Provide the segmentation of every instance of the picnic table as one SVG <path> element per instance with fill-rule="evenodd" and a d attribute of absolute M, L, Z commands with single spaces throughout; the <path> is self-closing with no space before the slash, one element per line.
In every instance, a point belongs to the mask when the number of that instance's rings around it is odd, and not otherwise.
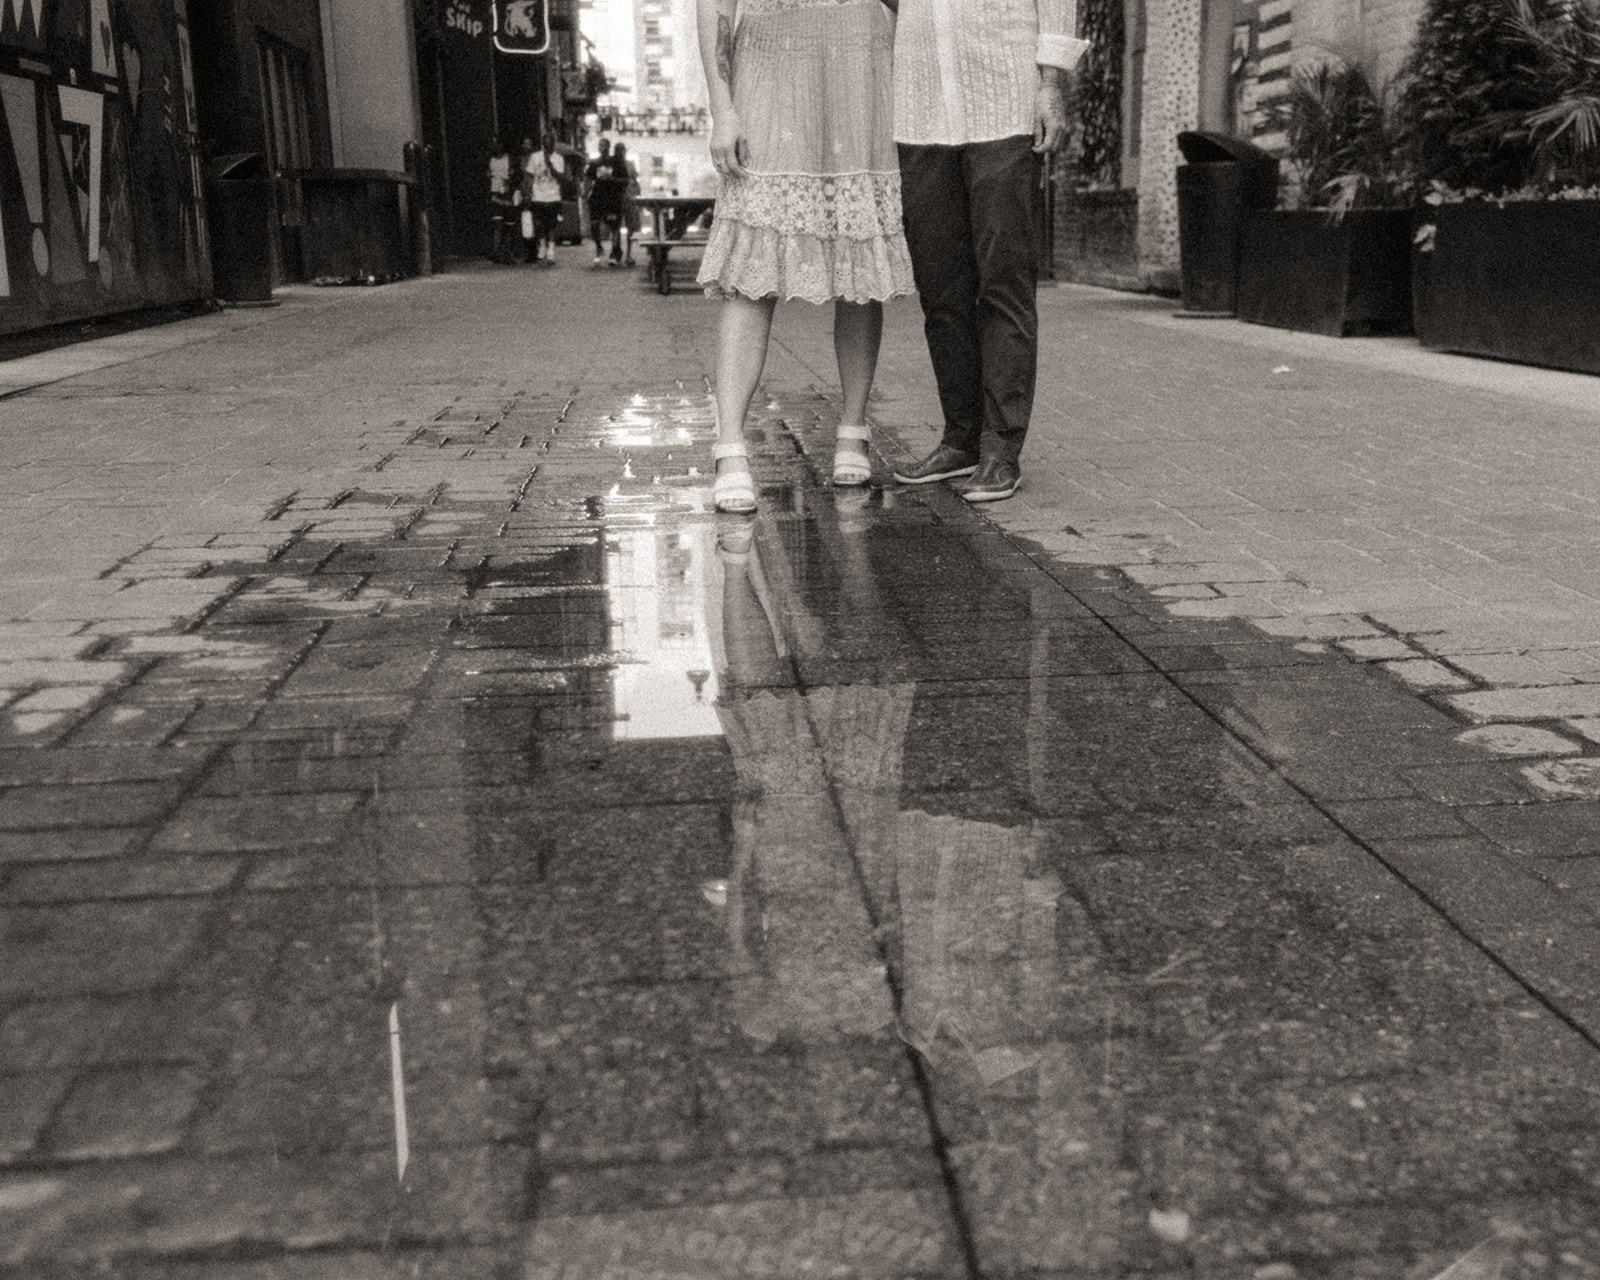
<path fill-rule="evenodd" d="M 703 223 L 707 214 L 714 211 L 716 197 L 640 195 L 635 201 L 641 214 L 641 233 L 634 242 L 635 248 L 643 248 L 648 256 L 646 266 L 648 277 L 663 295 L 670 293 L 672 288 L 669 255 L 674 248 L 704 247 L 707 242 L 707 231 Z"/>

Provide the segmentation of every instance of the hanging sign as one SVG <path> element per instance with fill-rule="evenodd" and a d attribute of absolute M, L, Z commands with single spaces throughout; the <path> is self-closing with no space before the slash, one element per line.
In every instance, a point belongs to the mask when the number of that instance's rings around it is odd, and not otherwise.
<path fill-rule="evenodd" d="M 502 52 L 516 54 L 543 54 L 548 50 L 550 42 L 549 0 L 492 0 L 494 23 L 494 45 Z"/>

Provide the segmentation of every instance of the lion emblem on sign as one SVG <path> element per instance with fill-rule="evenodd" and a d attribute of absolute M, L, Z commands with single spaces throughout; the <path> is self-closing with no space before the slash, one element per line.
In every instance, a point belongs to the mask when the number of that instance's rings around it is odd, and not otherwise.
<path fill-rule="evenodd" d="M 504 33 L 511 37 L 538 39 L 543 36 L 543 25 L 540 10 L 544 0 L 506 0 Z"/>

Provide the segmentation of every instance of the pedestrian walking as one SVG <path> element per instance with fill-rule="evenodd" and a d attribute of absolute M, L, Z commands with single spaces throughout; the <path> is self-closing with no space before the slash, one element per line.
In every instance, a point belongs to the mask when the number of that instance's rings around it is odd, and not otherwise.
<path fill-rule="evenodd" d="M 1020 455 L 1031 416 L 1037 369 L 1037 255 L 1032 198 L 1043 156 L 1061 149 L 1067 138 L 1066 90 L 1069 74 L 1089 45 L 1075 36 L 1075 0 L 900 0 L 895 39 L 895 125 L 907 218 L 906 232 L 944 419 L 941 442 L 929 455 L 893 474 L 908 485 L 970 476 L 954 486 L 969 502 L 1009 499 L 1020 485 Z"/>
<path fill-rule="evenodd" d="M 620 227 L 624 266 L 634 266 L 633 242 L 639 233 L 641 221 L 638 200 L 641 190 L 637 167 L 627 153 L 625 144 L 618 142 L 613 151 L 613 159 L 622 163 L 627 175 L 626 183 L 623 189 Z"/>
<path fill-rule="evenodd" d="M 532 226 L 532 260 L 546 266 L 555 266 L 554 252 L 556 229 L 560 221 L 562 202 L 561 182 L 565 174 L 565 160 L 557 150 L 553 130 L 545 128 L 541 148 L 529 152 L 523 166 L 523 180 Z"/>
<path fill-rule="evenodd" d="M 764 367 L 774 309 L 779 298 L 834 304 L 834 342 L 843 400 L 834 453 L 833 483 L 858 487 L 869 482 L 867 403 L 882 335 L 882 301 L 910 292 L 911 267 L 902 226 L 900 180 L 893 142 L 891 64 L 894 22 L 880 0 L 698 0 L 698 34 L 712 104 L 711 158 L 721 180 L 716 211 L 698 279 L 708 294 L 722 298 L 716 366 L 717 445 L 713 498 L 718 511 L 748 512 L 757 504 L 743 433 L 745 416 Z"/>
<path fill-rule="evenodd" d="M 491 226 L 491 260 L 502 264 L 510 261 L 510 245 L 516 213 L 513 177 L 513 161 L 508 149 L 496 140 L 492 146 L 487 168 L 489 188 L 489 207 Z"/>
<path fill-rule="evenodd" d="M 622 226 L 624 197 L 627 181 L 625 151 L 620 162 L 609 139 L 601 138 L 599 145 L 599 155 L 588 167 L 586 175 L 592 234 L 595 245 L 594 267 L 601 267 L 609 261 L 614 264 L 622 262 Z M 608 257 L 606 243 L 608 237 L 611 243 Z"/>

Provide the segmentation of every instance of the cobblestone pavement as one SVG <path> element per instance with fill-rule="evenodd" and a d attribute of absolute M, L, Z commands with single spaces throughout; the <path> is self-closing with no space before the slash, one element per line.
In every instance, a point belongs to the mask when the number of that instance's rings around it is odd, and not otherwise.
<path fill-rule="evenodd" d="M 821 316 L 785 310 L 753 435 L 764 510 L 753 522 L 708 513 L 710 306 L 615 273 L 476 270 L 364 292 L 289 291 L 285 303 L 0 367 L 9 489 L 0 585 L 0 1276 L 216 1278 L 785 1276 L 1503 1279 L 1600 1275 L 1600 1031 L 1592 671 L 1594 500 L 1580 382 L 1519 372 L 1510 390 L 1469 386 L 1482 365 L 1170 320 L 1161 304 L 1075 289 L 1045 294 L 1047 368 L 1022 496 L 976 513 L 940 489 L 838 494 L 824 483 L 832 419 Z M 885 458 L 925 447 L 931 399 L 913 311 L 892 309 L 878 407 Z"/>

